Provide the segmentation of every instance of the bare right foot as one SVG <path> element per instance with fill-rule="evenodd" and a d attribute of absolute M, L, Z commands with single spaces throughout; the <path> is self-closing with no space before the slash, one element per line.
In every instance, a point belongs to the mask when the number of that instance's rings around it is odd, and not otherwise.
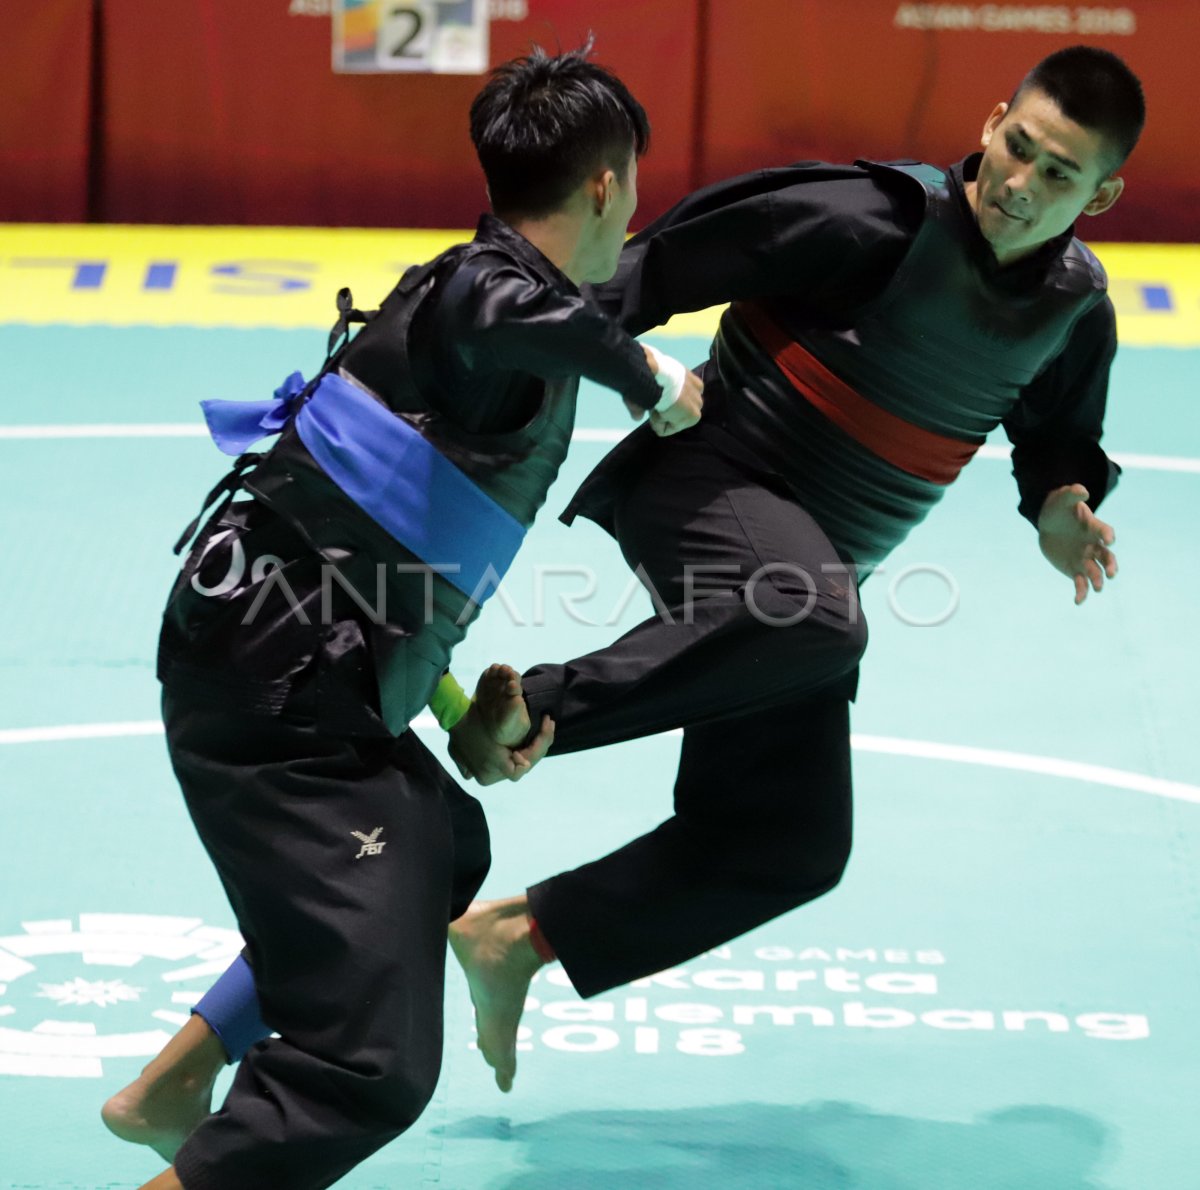
<path fill-rule="evenodd" d="M 213 1088 L 217 1075 L 226 1063 L 226 1055 L 220 1041 L 200 1015 L 192 1015 L 187 1023 L 143 1070 L 137 1079 L 110 1098 L 101 1109 L 103 1123 L 116 1137 L 131 1143 L 147 1145 L 168 1162 L 173 1161 L 177 1151 L 198 1124 L 210 1114 Z"/>
<path fill-rule="evenodd" d="M 450 945 L 467 978 L 475 1014 L 479 1049 L 488 1065 L 493 1068 L 497 1085 L 503 1093 L 511 1090 L 515 1076 L 517 1031 L 532 977 L 544 963 L 531 944 L 528 901 L 523 896 L 502 901 L 476 902 L 449 927 Z"/>

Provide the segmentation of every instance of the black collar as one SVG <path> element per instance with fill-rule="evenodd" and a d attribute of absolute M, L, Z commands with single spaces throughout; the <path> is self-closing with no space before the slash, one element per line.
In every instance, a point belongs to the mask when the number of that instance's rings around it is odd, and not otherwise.
<path fill-rule="evenodd" d="M 475 241 L 497 245 L 527 265 L 549 284 L 562 288 L 573 294 L 579 293 L 578 287 L 534 245 L 500 218 L 490 213 L 484 213 L 480 218 L 476 230 Z"/>

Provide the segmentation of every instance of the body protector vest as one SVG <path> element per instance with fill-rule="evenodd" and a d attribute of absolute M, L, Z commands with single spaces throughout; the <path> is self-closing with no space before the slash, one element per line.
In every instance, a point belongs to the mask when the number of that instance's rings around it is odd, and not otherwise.
<path fill-rule="evenodd" d="M 458 642 L 502 578 L 567 454 L 574 420 L 578 378 L 547 382 L 530 375 L 516 378 L 534 388 L 536 413 L 520 428 L 501 434 L 472 434 L 438 413 L 436 388 L 414 369 L 413 323 L 424 302 L 436 300 L 440 283 L 474 254 L 495 247 L 476 243 L 456 246 L 429 264 L 409 270 L 373 316 L 350 311 L 346 291 L 338 299 L 344 318 L 334 330 L 344 329 L 348 315 L 367 325 L 328 360 L 321 374 L 289 397 L 279 439 L 265 456 L 241 456 L 235 481 L 289 524 L 333 571 L 367 618 L 384 723 L 395 734 L 427 703 Z M 205 406 L 214 438 L 230 454 L 245 446 L 245 437 L 223 442 L 218 423 L 230 423 L 238 414 Z M 280 428 L 267 417 L 252 437 Z"/>
<path fill-rule="evenodd" d="M 1063 348 L 1077 320 L 1105 296 L 1106 279 L 1098 260 L 1076 239 L 1050 266 L 1041 284 L 1016 290 L 1005 282 L 978 230 L 940 169 L 920 164 L 857 163 L 919 193 L 925 214 L 908 252 L 885 290 L 848 326 L 822 326 L 779 301 L 736 302 L 723 317 L 711 359 L 727 396 L 706 420 L 741 449 L 770 464 L 788 483 L 843 557 L 867 568 L 877 564 L 925 515 L 1029 385 Z"/>

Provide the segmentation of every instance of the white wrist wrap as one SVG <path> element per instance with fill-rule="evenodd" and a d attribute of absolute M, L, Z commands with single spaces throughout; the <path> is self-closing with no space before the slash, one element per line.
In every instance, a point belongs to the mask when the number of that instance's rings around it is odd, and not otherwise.
<path fill-rule="evenodd" d="M 667 410 L 680 398 L 685 382 L 687 370 L 680 361 L 651 347 L 647 347 L 657 363 L 658 369 L 656 379 L 665 394 L 654 407 L 654 411 L 661 413 Z"/>

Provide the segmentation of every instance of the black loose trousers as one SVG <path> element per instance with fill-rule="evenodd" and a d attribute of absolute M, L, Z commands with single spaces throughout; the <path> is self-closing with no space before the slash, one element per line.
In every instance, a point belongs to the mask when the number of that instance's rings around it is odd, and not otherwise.
<path fill-rule="evenodd" d="M 279 1035 L 255 1046 L 242 1061 L 223 1107 L 200 1124 L 178 1152 L 174 1167 L 187 1190 L 318 1190 L 329 1185 L 415 1122 L 433 1093 L 440 1069 L 447 924 L 464 911 L 485 877 L 490 860 L 487 826 L 479 803 L 458 787 L 410 729 L 398 738 L 339 738 L 318 732 L 302 709 L 303 693 L 278 717 L 255 715 L 175 693 L 168 686 L 163 699 L 169 753 L 195 827 L 223 882 L 247 946 L 264 1021 Z"/>
<path fill-rule="evenodd" d="M 530 887 L 530 908 L 580 994 L 588 996 L 677 964 L 822 894 L 837 883 L 847 861 L 852 837 L 848 708 L 867 637 L 854 577 L 816 524 L 782 488 L 731 463 L 694 431 L 643 445 L 636 465 L 622 476 L 611 522 L 628 564 L 643 575 L 659 612 L 610 646 L 562 665 L 540 665 L 523 676 L 533 722 L 548 712 L 556 721 L 555 755 L 683 727 L 684 737 L 672 817 L 651 832 L 597 861 Z"/>

